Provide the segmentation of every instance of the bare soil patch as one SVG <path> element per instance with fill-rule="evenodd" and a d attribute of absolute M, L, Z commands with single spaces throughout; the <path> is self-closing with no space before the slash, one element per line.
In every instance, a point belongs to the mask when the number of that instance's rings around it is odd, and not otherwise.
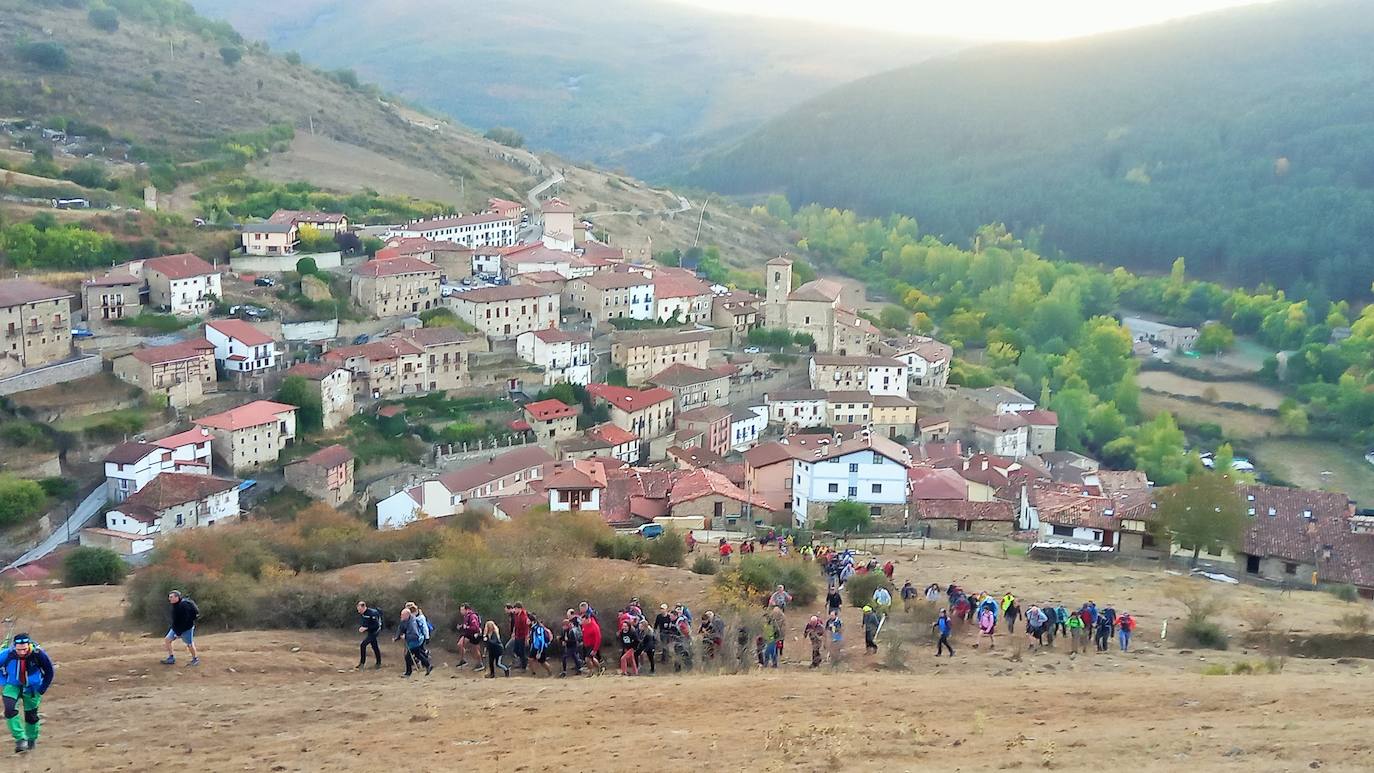
<path fill-rule="evenodd" d="M 1139 386 L 1177 395 L 1201 397 L 1214 389 L 1217 402 L 1228 402 L 1245 404 L 1264 409 L 1277 409 L 1285 397 L 1282 392 L 1257 383 L 1240 381 L 1209 382 L 1196 380 L 1167 371 L 1144 371 L 1137 375 Z"/>

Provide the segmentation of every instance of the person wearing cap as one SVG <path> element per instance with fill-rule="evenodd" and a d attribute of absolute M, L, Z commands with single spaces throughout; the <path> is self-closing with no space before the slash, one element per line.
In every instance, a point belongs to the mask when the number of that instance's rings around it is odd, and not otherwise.
<path fill-rule="evenodd" d="M 3 699 L 4 715 L 16 744 L 15 753 L 22 753 L 34 749 L 40 733 L 41 720 L 39 712 L 42 697 L 50 686 L 55 675 L 50 657 L 34 644 L 28 633 L 19 633 L 13 639 L 10 647 L 0 652 L 0 680 L 3 684 Z M 18 711 L 22 703 L 23 715 Z"/>
<path fill-rule="evenodd" d="M 865 645 L 865 651 L 869 653 L 876 653 L 879 649 L 875 640 L 880 624 L 880 620 L 878 615 L 874 610 L 872 606 L 867 605 L 863 607 L 863 616 L 862 621 L 864 629 Z"/>
<path fill-rule="evenodd" d="M 171 590 L 168 595 L 171 619 L 171 625 L 164 639 L 167 657 L 160 662 L 166 665 L 176 664 L 172 644 L 179 638 L 185 643 L 191 656 L 190 666 L 199 666 L 199 660 L 194 641 L 194 628 L 199 615 L 199 609 L 192 600 L 184 597 L 180 590 Z"/>

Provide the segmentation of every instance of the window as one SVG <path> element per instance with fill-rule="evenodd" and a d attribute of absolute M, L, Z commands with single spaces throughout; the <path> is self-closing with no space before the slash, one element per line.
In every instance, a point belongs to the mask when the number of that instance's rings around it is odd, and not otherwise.
<path fill-rule="evenodd" d="M 882 514 L 880 506 L 871 506 L 869 513 L 871 518 L 879 518 Z"/>
<path fill-rule="evenodd" d="M 871 489 L 871 493 L 878 494 L 882 493 L 882 484 L 872 484 Z"/>
<path fill-rule="evenodd" d="M 184 525 L 184 517 L 181 513 L 176 516 L 176 526 L 180 527 Z"/>
<path fill-rule="evenodd" d="M 1297 571 L 1297 564 L 1289 562 L 1284 562 L 1284 571 L 1286 575 L 1296 575 Z"/>
<path fill-rule="evenodd" d="M 874 464 L 883 464 L 885 459 L 881 454 L 875 453 L 874 452 L 872 462 Z"/>
<path fill-rule="evenodd" d="M 850 473 L 854 473 L 858 472 L 858 463 L 850 463 L 848 466 L 848 470 Z"/>
<path fill-rule="evenodd" d="M 857 496 L 857 487 L 852 487 L 848 487 L 847 496 L 852 499 Z"/>
<path fill-rule="evenodd" d="M 1072 537 L 1074 533 L 1074 528 L 1070 526 L 1062 526 L 1056 525 L 1052 527 L 1052 532 L 1054 536 Z"/>
<path fill-rule="evenodd" d="M 829 483 L 827 489 L 829 493 L 838 493 L 838 483 Z"/>

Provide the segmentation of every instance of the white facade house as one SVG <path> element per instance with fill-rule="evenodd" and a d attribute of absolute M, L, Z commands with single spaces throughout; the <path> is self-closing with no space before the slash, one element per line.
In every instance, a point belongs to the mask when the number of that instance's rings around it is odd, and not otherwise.
<path fill-rule="evenodd" d="M 906 363 L 897 359 L 872 356 L 818 355 L 813 356 L 808 365 L 811 388 L 829 391 L 866 391 L 873 395 L 890 395 L 908 397 L 908 368 Z"/>
<path fill-rule="evenodd" d="M 1021 415 L 1013 413 L 1005 413 L 975 418 L 972 422 L 975 443 L 982 452 L 1018 460 L 1025 458 L 1029 453 L 1029 423 Z"/>
<path fill-rule="evenodd" d="M 825 426 L 827 422 L 827 392 L 817 389 L 797 389 L 793 390 L 781 390 L 765 394 L 767 422 L 779 424 L 786 428 L 803 428 Z"/>
<path fill-rule="evenodd" d="M 104 466 L 108 500 L 117 503 L 122 502 L 145 486 L 160 474 L 167 472 L 182 472 L 207 474 L 211 472 L 211 434 L 197 428 L 162 439 L 150 442 L 127 441 L 116 446 L 104 459 Z"/>
<path fill-rule="evenodd" d="M 768 406 L 751 406 L 750 407 L 732 412 L 730 429 L 731 447 L 734 451 L 743 452 L 757 445 L 768 423 Z"/>
<path fill-rule="evenodd" d="M 247 375 L 267 372 L 276 369 L 279 352 L 275 340 L 247 322 L 235 319 L 209 321 L 205 325 L 205 337 L 215 348 L 216 361 L 226 373 Z"/>
<path fill-rule="evenodd" d="M 995 386 L 986 388 L 973 390 L 968 394 L 972 400 L 995 414 L 1019 413 L 1023 411 L 1030 411 L 1036 408 L 1036 402 L 1015 390 L 1004 386 Z"/>
<path fill-rule="evenodd" d="M 525 492 L 533 481 L 542 479 L 543 465 L 553 461 L 553 457 L 544 449 L 536 446 L 526 446 L 482 461 L 478 461 L 397 492 L 377 502 L 378 529 L 398 528 L 424 518 L 446 517 L 463 512 L 468 502 L 477 499 L 487 500 Z"/>
<path fill-rule="evenodd" d="M 470 248 L 485 247 L 505 247 L 515 245 L 518 229 L 518 220 L 505 214 L 482 213 L 473 215 L 448 217 L 414 221 L 394 227 L 387 232 L 385 238 L 423 238 L 435 241 L 445 241 L 464 245 Z"/>
<path fill-rule="evenodd" d="M 867 505 L 875 518 L 904 514 L 907 504 L 909 454 L 897 444 L 880 437 L 855 439 L 816 449 L 810 458 L 803 457 L 795 460 L 793 471 L 793 512 L 795 525 L 802 526 L 823 520 L 829 507 L 839 501 L 848 500 Z"/>
<path fill-rule="evenodd" d="M 913 336 L 894 344 L 895 352 L 891 355 L 907 365 L 910 383 L 915 386 L 942 388 L 946 387 L 953 356 L 953 349 L 948 345 L 934 339 L 922 336 Z"/>
<path fill-rule="evenodd" d="M 495 248 L 479 248 L 474 251 L 471 260 L 471 271 L 473 276 L 500 276 L 502 264 L 502 254 L 500 250 Z"/>
<path fill-rule="evenodd" d="M 130 537 L 156 537 L 182 529 L 208 526 L 237 519 L 240 513 L 238 481 L 217 478 L 206 475 L 167 472 L 159 475 L 142 488 L 106 513 L 106 529 Z"/>
<path fill-rule="evenodd" d="M 522 360 L 544 368 L 544 385 L 552 385 L 564 382 L 584 386 L 591 382 L 591 350 L 590 337 L 584 334 L 565 332 L 552 327 L 539 330 L 521 333 L 516 340 L 516 352 Z"/>

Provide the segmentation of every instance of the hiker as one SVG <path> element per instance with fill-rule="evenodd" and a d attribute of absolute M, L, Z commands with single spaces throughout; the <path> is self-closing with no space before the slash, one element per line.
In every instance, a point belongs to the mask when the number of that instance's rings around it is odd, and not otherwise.
<path fill-rule="evenodd" d="M 54 677 L 54 669 L 50 658 L 25 632 L 14 635 L 9 647 L 0 652 L 0 683 L 4 683 L 2 691 L 4 712 L 11 734 L 15 741 L 15 753 L 24 753 L 34 749 L 40 734 L 41 725 L 40 704 Z M 22 717 L 19 711 L 21 705 L 23 709 Z"/>
<path fill-rule="evenodd" d="M 1061 604 L 1054 609 L 1055 616 L 1054 621 L 1054 627 L 1057 632 L 1064 636 L 1069 636 L 1068 631 L 1067 624 L 1069 617 L 1066 607 Z"/>
<path fill-rule="evenodd" d="M 1009 633 L 1014 633 L 1016 621 L 1021 615 L 1021 609 L 1018 601 L 1013 598 L 1011 602 L 1003 610 L 1003 614 L 1006 619 Z"/>
<path fill-rule="evenodd" d="M 199 666 L 199 660 L 194 641 L 194 628 L 199 615 L 199 609 L 192 600 L 184 597 L 180 590 L 171 590 L 168 595 L 170 608 L 171 624 L 163 642 L 168 656 L 160 662 L 166 665 L 176 664 L 172 644 L 179 638 L 184 642 L 191 656 L 190 666 Z"/>
<path fill-rule="evenodd" d="M 978 616 L 978 621 L 980 632 L 980 636 L 986 636 L 989 641 L 989 650 L 995 649 L 995 638 L 996 616 L 991 606 L 983 603 Z"/>
<path fill-rule="evenodd" d="M 826 598 L 826 603 L 827 613 L 833 611 L 837 612 L 841 608 L 843 603 L 841 594 L 839 588 L 833 584 L 828 587 Z"/>
<path fill-rule="evenodd" d="M 360 600 L 356 606 L 360 618 L 358 632 L 364 635 L 364 639 L 360 642 L 360 661 L 355 670 L 362 670 L 365 665 L 367 650 L 370 645 L 374 656 L 374 669 L 381 669 L 381 657 L 378 642 L 378 636 L 383 627 L 382 613 L 377 609 L 370 607 L 365 602 Z"/>
<path fill-rule="evenodd" d="M 460 609 L 460 620 L 457 626 L 458 634 L 458 649 L 460 660 L 456 667 L 462 667 L 467 665 L 466 653 L 470 649 L 476 653 L 475 658 L 477 664 L 473 671 L 481 671 L 484 667 L 482 663 L 482 620 L 471 605 L 464 603 Z"/>
<path fill-rule="evenodd" d="M 600 656 L 600 650 L 602 642 L 602 634 L 599 622 L 594 615 L 588 614 L 580 618 L 583 649 L 583 661 L 599 672 L 602 668 Z"/>
<path fill-rule="evenodd" d="M 892 561 L 888 560 L 882 567 L 882 572 L 890 583 L 893 579 L 895 571 L 895 567 Z"/>
<path fill-rule="evenodd" d="M 704 615 L 698 632 L 702 637 L 705 657 L 713 660 L 723 645 L 724 624 L 713 611 L 707 611 Z"/>
<path fill-rule="evenodd" d="M 1095 638 L 1096 648 L 1098 652 L 1106 652 L 1109 648 L 1112 632 L 1112 627 L 1109 623 L 1106 615 L 1102 615 L 1097 618 L 1095 630 Z"/>
<path fill-rule="evenodd" d="M 862 623 L 864 628 L 865 646 L 866 653 L 876 653 L 879 649 L 875 639 L 881 623 L 878 613 L 874 611 L 873 607 L 865 605 L 863 609 Z"/>
<path fill-rule="evenodd" d="M 770 606 L 776 607 L 780 609 L 785 609 L 786 605 L 793 599 L 792 595 L 785 590 L 784 585 L 778 584 L 769 601 Z"/>
<path fill-rule="evenodd" d="M 639 642 L 636 631 L 628 619 L 620 623 L 617 636 L 622 652 L 619 661 L 619 673 L 623 676 L 629 676 L 638 675 L 638 667 L 636 658 Z"/>
<path fill-rule="evenodd" d="M 421 637 L 421 646 L 424 650 L 427 657 L 429 656 L 428 645 L 433 633 L 433 627 L 429 622 L 419 607 L 413 602 L 407 602 L 405 606 L 411 611 L 412 617 L 415 620 L 417 629 Z"/>
<path fill-rule="evenodd" d="M 1107 606 L 1101 612 L 1101 617 L 1107 620 L 1110 630 L 1110 636 L 1114 637 L 1116 633 L 1116 629 L 1118 620 L 1118 616 L 1116 611 L 1113 607 Z"/>
<path fill-rule="evenodd" d="M 948 650 L 949 657 L 953 658 L 954 652 L 949 642 L 949 638 L 952 628 L 952 624 L 948 614 L 948 610 L 942 609 L 937 620 L 932 624 L 932 628 L 936 629 L 939 633 L 939 637 L 936 654 L 937 658 L 940 656 L 942 649 Z"/>
<path fill-rule="evenodd" d="M 502 656 L 505 648 L 501 639 L 498 623 L 493 620 L 487 620 L 483 630 L 483 639 L 486 649 L 488 665 L 488 673 L 487 678 L 495 678 L 495 672 L 497 668 L 501 669 L 506 677 L 510 676 L 511 668 L 502 661 Z"/>
<path fill-rule="evenodd" d="M 875 590 L 873 594 L 872 600 L 879 612 L 885 614 L 890 607 L 892 602 L 892 597 L 886 586 L 880 585 Z"/>
<path fill-rule="evenodd" d="M 1047 616 L 1037 605 L 1033 605 L 1026 611 L 1026 627 L 1028 636 L 1034 638 L 1039 645 L 1043 645 Z"/>
<path fill-rule="evenodd" d="M 830 635 L 830 642 L 831 660 L 832 664 L 838 664 L 842 645 L 843 637 L 842 633 L 843 625 L 838 608 L 830 610 L 825 626 Z"/>
<path fill-rule="evenodd" d="M 530 613 L 529 621 L 528 656 L 535 664 L 542 667 L 548 676 L 552 675 L 551 667 L 547 664 L 548 651 L 552 638 L 552 634 L 546 626 L 534 615 Z"/>
<path fill-rule="evenodd" d="M 765 643 L 760 666 L 770 667 L 778 668 L 778 642 L 781 637 L 770 615 L 765 615 L 764 631 L 763 636 Z"/>
<path fill-rule="evenodd" d="M 904 613 L 909 613 L 913 601 L 917 593 L 909 579 L 905 582 L 900 590 L 900 596 L 903 602 L 903 609 Z"/>
<path fill-rule="evenodd" d="M 824 625 L 820 617 L 812 614 L 804 630 L 804 635 L 811 645 L 811 668 L 816 668 L 820 666 L 822 661 L 822 648 L 825 636 L 825 630 Z"/>
<path fill-rule="evenodd" d="M 675 628 L 674 647 L 674 671 L 691 670 L 692 666 L 692 637 L 691 618 L 684 608 L 680 606 L 673 610 Z"/>
<path fill-rule="evenodd" d="M 1076 614 L 1069 617 L 1066 625 L 1071 641 L 1071 656 L 1076 654 L 1081 650 L 1086 653 L 1084 616 Z"/>
<path fill-rule="evenodd" d="M 530 633 L 530 621 L 529 616 L 522 603 L 517 601 L 506 605 L 506 610 L 510 619 L 510 647 L 517 662 L 515 666 L 523 671 L 528 671 L 528 657 L 526 649 L 526 643 Z"/>
<path fill-rule="evenodd" d="M 425 667 L 426 677 L 432 672 L 433 668 L 428 655 L 423 646 L 424 641 L 417 619 L 409 608 L 403 607 L 400 612 L 400 621 L 396 635 L 392 641 L 405 640 L 406 649 L 404 678 L 411 678 L 414 666 L 417 662 Z"/>
<path fill-rule="evenodd" d="M 1003 595 L 999 605 L 1001 614 L 1005 617 L 1008 610 L 1015 602 L 1015 597 L 1012 593 L 1008 592 Z"/>
<path fill-rule="evenodd" d="M 924 595 L 926 601 L 932 603 L 938 603 L 941 596 L 941 591 L 938 585 L 932 582 L 925 590 Z"/>
<path fill-rule="evenodd" d="M 658 635 L 660 649 L 659 653 L 660 663 L 666 663 L 669 652 L 673 645 L 673 640 L 676 633 L 676 626 L 667 604 L 660 604 L 660 610 L 655 619 L 654 626 Z"/>
<path fill-rule="evenodd" d="M 642 662 L 647 662 L 651 674 L 656 673 L 655 651 L 658 647 L 658 643 L 654 628 L 645 620 L 640 620 L 638 626 L 639 639 L 637 653 Z"/>
<path fill-rule="evenodd" d="M 1123 611 L 1118 619 L 1119 625 L 1118 635 L 1120 652 L 1128 652 L 1131 639 L 1136 622 L 1132 616 L 1127 612 Z"/>
<path fill-rule="evenodd" d="M 575 617 L 564 618 L 560 639 L 562 648 L 560 677 L 566 677 L 568 662 L 571 658 L 575 673 L 581 674 L 583 669 L 583 662 L 581 654 L 583 647 L 582 634 Z"/>
<path fill-rule="evenodd" d="M 787 629 L 785 612 L 780 608 L 774 607 L 767 614 L 773 625 L 778 635 L 777 648 L 777 654 L 779 658 L 783 656 L 785 647 Z"/>
<path fill-rule="evenodd" d="M 688 554 L 694 553 L 697 541 L 692 531 L 688 530 L 685 535 L 684 540 Z"/>

